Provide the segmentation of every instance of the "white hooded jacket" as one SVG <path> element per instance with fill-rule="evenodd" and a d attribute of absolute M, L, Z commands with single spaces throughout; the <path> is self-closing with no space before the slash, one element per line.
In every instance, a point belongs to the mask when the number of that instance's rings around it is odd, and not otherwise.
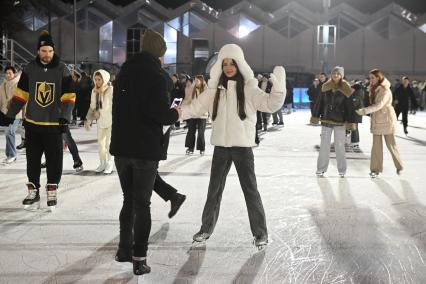
<path fill-rule="evenodd" d="M 220 91 L 220 98 L 216 118 L 212 123 L 211 144 L 224 147 L 250 147 L 255 146 L 256 116 L 257 111 L 272 113 L 281 108 L 285 99 L 286 89 L 285 83 L 286 81 L 284 67 L 274 67 L 274 72 L 271 76 L 271 80 L 273 84 L 272 91 L 268 94 L 258 88 L 258 82 L 255 78 L 252 70 L 245 60 L 242 49 L 238 45 L 232 44 L 227 44 L 221 48 L 217 61 L 212 68 L 210 74 L 211 78 L 208 83 L 208 88 L 195 100 L 189 105 L 182 105 L 182 119 L 187 119 L 200 116 L 206 112 L 213 113 L 213 104 L 216 92 L 219 87 Z M 238 115 L 237 104 L 236 81 L 228 80 L 228 87 L 218 86 L 218 82 L 222 73 L 222 63 L 225 58 L 230 58 L 236 61 L 238 68 L 244 79 L 245 111 L 247 117 L 242 121 Z"/>
<path fill-rule="evenodd" d="M 110 78 L 110 74 L 106 71 L 102 69 L 99 70 L 95 71 L 95 74 L 98 72 L 102 75 L 103 83 L 102 87 L 98 90 L 96 87 L 92 89 L 90 108 L 95 111 L 96 107 L 96 96 L 98 92 L 100 95 L 100 99 L 102 103 L 102 108 L 99 108 L 100 117 L 97 121 L 98 128 L 108 128 L 112 126 L 112 108 L 113 90 L 113 86 L 111 86 L 109 82 Z M 95 76 L 93 74 L 93 81 L 95 81 Z"/>

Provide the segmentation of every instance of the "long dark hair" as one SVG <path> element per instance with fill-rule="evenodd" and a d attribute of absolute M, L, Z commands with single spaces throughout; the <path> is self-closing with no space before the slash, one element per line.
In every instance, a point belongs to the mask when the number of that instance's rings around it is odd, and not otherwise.
<path fill-rule="evenodd" d="M 225 72 L 224 74 L 223 70 L 219 80 L 217 89 L 214 100 L 212 118 L 213 122 L 217 117 L 217 113 L 220 97 L 220 91 L 219 86 L 227 87 L 228 80 L 235 80 L 236 82 L 237 103 L 237 107 L 238 115 L 242 121 L 247 117 L 245 110 L 245 106 L 244 83 L 244 79 L 241 73 L 235 60 L 233 58 L 232 61 L 236 68 L 237 72 L 235 76 L 231 78 L 226 77 Z M 223 61 L 222 63 L 222 69 L 223 67 Z"/>
<path fill-rule="evenodd" d="M 201 82 L 201 86 L 199 89 L 196 84 L 195 87 L 193 89 L 192 95 L 192 99 L 197 98 L 198 98 L 198 94 L 199 92 L 200 95 L 206 88 L 206 83 L 203 75 L 198 75 L 194 77 L 199 80 Z M 197 89 L 198 91 L 198 93 L 197 94 Z"/>

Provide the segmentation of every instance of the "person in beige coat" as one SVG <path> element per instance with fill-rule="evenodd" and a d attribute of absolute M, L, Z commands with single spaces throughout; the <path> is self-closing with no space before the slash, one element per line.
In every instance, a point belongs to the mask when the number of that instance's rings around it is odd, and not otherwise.
<path fill-rule="evenodd" d="M 14 94 L 14 92 L 17 87 L 18 82 L 20 78 L 20 73 L 17 73 L 13 67 L 9 66 L 5 68 L 5 78 L 4 82 L 0 86 L 0 110 L 3 114 L 7 114 L 9 104 Z M 3 164 L 10 164 L 16 161 L 17 156 L 17 152 L 15 134 L 21 122 L 22 118 L 22 110 L 16 116 L 14 122 L 10 124 L 5 132 L 6 138 L 6 157 L 3 161 Z"/>
<path fill-rule="evenodd" d="M 208 116 L 208 111 L 198 117 L 189 119 L 187 121 L 188 126 L 188 130 L 185 141 L 185 147 L 187 147 L 186 154 L 189 155 L 193 154 L 195 145 L 195 141 L 197 140 L 196 149 L 200 151 L 200 155 L 203 155 L 205 151 L 205 133 L 206 123 Z M 196 75 L 194 84 L 193 84 L 185 89 L 185 97 L 182 103 L 184 105 L 191 105 L 192 101 L 197 100 L 199 95 L 206 89 L 207 85 L 204 79 L 203 75 Z M 196 134 L 198 128 L 198 134 L 196 140 Z"/>
<path fill-rule="evenodd" d="M 97 133 L 99 152 L 100 163 L 95 171 L 98 173 L 111 174 L 113 169 L 114 164 L 110 153 L 109 152 L 111 136 L 112 118 L 112 110 L 113 88 L 109 83 L 110 75 L 107 71 L 101 69 L 94 72 L 93 81 L 95 82 L 95 86 L 92 91 L 90 107 L 86 119 L 85 125 L 86 129 L 90 130 L 91 121 L 96 118 L 97 122 Z"/>
<path fill-rule="evenodd" d="M 390 82 L 386 79 L 381 71 L 376 68 L 369 73 L 370 82 L 369 97 L 371 106 L 355 111 L 360 115 L 364 115 L 371 114 L 371 132 L 373 135 L 373 144 L 371 152 L 370 175 L 373 178 L 383 171 L 383 137 L 392 156 L 396 169 L 397 174 L 400 174 L 403 167 L 399 152 L 397 148 L 394 135 L 397 121 L 395 112 L 392 106 L 392 93 L 390 87 Z"/>

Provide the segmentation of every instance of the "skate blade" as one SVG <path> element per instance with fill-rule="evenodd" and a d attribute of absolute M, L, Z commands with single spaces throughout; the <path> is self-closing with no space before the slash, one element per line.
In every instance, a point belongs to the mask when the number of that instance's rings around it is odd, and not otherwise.
<path fill-rule="evenodd" d="M 38 202 L 36 203 L 35 203 L 28 205 L 24 205 L 24 210 L 31 211 L 38 211 L 40 208 L 40 203 Z"/>

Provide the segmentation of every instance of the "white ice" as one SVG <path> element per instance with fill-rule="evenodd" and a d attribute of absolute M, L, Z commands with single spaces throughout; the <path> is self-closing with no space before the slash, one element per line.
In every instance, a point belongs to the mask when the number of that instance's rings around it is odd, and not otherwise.
<path fill-rule="evenodd" d="M 325 178 L 317 178 L 315 174 L 320 128 L 307 125 L 310 115 L 308 111 L 298 111 L 284 116 L 285 126 L 280 129 L 273 129 L 263 136 L 260 147 L 254 149 L 258 185 L 266 212 L 271 244 L 262 252 L 256 252 L 252 240 L 245 203 L 236 172 L 233 168 L 228 177 L 223 197 L 220 216 L 215 231 L 205 246 L 191 249 L 192 235 L 198 231 L 207 191 L 213 146 L 207 145 L 206 156 L 185 156 L 184 131 L 176 132 L 171 139 L 168 160 L 160 163 L 160 171 L 165 180 L 187 195 L 187 200 L 173 220 L 167 217 L 170 205 L 154 194 L 152 198 L 152 224 L 148 260 L 153 272 L 139 277 L 133 276 L 131 263 L 122 264 L 114 261 L 119 231 L 118 215 L 121 207 L 122 195 L 116 171 L 110 177 L 93 173 L 98 161 L 95 126 L 89 133 L 81 127 L 72 130 L 84 163 L 84 172 L 76 175 L 72 169 L 72 158 L 67 151 L 64 155 L 64 171 L 60 187 L 58 205 L 54 214 L 42 210 L 33 212 L 23 210 L 21 203 L 26 194 L 26 167 L 25 152 L 20 152 L 17 162 L 8 166 L 0 165 L 0 283 L 297 283 L 426 283 L 426 112 L 409 117 L 409 135 L 405 137 L 398 123 L 397 142 L 405 167 L 401 176 L 397 176 L 390 155 L 385 147 L 384 174 L 373 181 L 369 176 L 369 158 L 372 138 L 369 132 L 369 119 L 365 118 L 360 130 L 362 153 L 348 153 L 348 169 L 346 179 L 339 178 L 333 157 Z M 3 128 L 0 137 L 0 151 L 4 154 L 5 142 Z M 42 207 L 46 207 L 46 195 L 42 191 Z M 132 141 L 128 141 L 130 147 L 139 147 Z M 42 170 L 42 185 L 47 180 Z M 209 129 L 206 134 L 209 141 Z"/>

